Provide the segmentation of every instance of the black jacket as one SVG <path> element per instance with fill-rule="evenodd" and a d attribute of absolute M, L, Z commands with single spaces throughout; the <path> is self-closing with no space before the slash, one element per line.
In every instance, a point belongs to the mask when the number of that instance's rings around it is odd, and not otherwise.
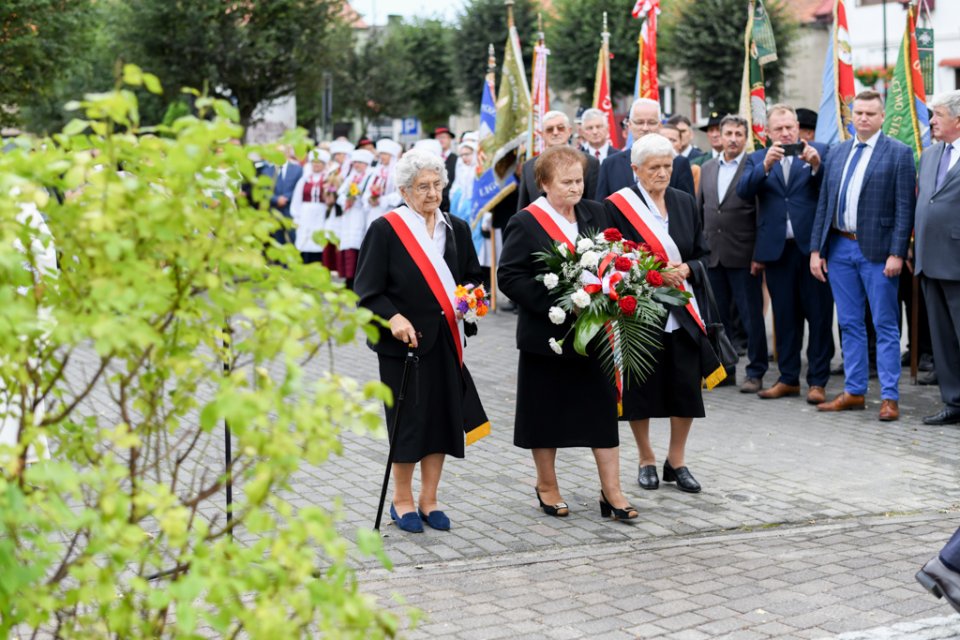
<path fill-rule="evenodd" d="M 372 223 L 365 236 L 359 252 L 354 289 L 360 298 L 359 305 L 372 311 L 385 320 L 398 313 L 406 317 L 422 336 L 418 338 L 418 353 L 425 354 L 432 349 L 441 331 L 449 333 L 441 308 L 415 263 L 388 221 L 382 217 Z M 437 230 L 443 229 L 447 233 L 444 258 L 457 284 L 480 284 L 483 275 L 475 251 L 469 226 L 464 221 L 443 213 L 452 224 L 453 234 L 439 220 Z M 380 327 L 380 341 L 369 346 L 379 354 L 404 357 L 407 350 L 406 344 L 392 337 L 389 327 Z M 476 324 L 464 323 L 464 330 L 467 335 L 476 334 Z"/>

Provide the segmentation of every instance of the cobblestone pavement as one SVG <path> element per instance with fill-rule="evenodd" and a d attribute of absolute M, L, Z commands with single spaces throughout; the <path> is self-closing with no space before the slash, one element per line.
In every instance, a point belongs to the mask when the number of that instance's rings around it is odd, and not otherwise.
<path fill-rule="evenodd" d="M 909 386 L 906 369 L 901 386 L 902 419 L 894 424 L 878 422 L 879 396 L 873 380 L 865 412 L 820 415 L 800 397 L 766 402 L 730 386 L 705 393 L 707 418 L 695 422 L 686 461 L 705 488 L 700 495 L 683 494 L 670 484 L 646 493 L 635 485 L 637 451 L 626 425 L 621 430 L 622 482 L 640 516 L 632 525 L 599 518 L 596 468 L 589 450 L 562 449 L 557 459 L 561 490 L 573 513 L 566 519 L 550 518 L 537 509 L 530 453 L 511 446 L 516 377 L 515 316 L 508 313 L 487 317 L 464 353 L 494 427 L 492 435 L 469 447 L 465 460 L 448 459 L 441 485 L 441 503 L 453 522 L 452 531 L 407 535 L 388 523 L 383 526 L 384 545 L 396 566 L 392 573 L 367 560 L 360 563 L 361 587 L 404 615 L 396 597 L 425 613 L 411 637 L 442 636 L 468 638 L 530 637 L 737 638 L 907 638 L 960 638 L 960 618 L 914 583 L 913 575 L 960 524 L 960 427 L 925 427 L 919 418 L 940 408 L 937 388 Z M 303 468 L 294 485 L 293 503 L 330 505 L 343 495 L 341 530 L 350 537 L 357 528 L 372 526 L 386 452 L 386 441 L 348 433 L 343 456 L 317 468 Z M 360 344 L 334 352 L 335 371 L 363 379 L 376 378 L 376 357 Z M 653 421 L 654 442 L 662 461 L 668 438 L 666 421 Z M 559 389 L 543 402 L 577 402 L 576 389 Z M 841 391 L 842 378 L 833 377 L 827 395 Z M 763 382 L 769 385 L 777 378 L 775 362 Z"/>

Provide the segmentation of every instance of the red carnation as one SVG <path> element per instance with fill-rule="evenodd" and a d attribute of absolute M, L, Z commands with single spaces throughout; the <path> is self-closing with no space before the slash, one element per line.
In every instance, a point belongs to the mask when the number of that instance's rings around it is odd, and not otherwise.
<path fill-rule="evenodd" d="M 635 313 L 637 306 L 637 301 L 635 297 L 631 296 L 625 296 L 620 298 L 618 302 L 620 309 L 624 315 L 632 315 Z"/>
<path fill-rule="evenodd" d="M 623 247 L 628 251 L 635 251 L 639 248 L 638 244 L 632 241 L 628 240 L 623 240 Z"/>
<path fill-rule="evenodd" d="M 661 251 L 652 252 L 655 259 L 664 264 L 667 264 L 669 260 L 665 253 Z"/>
<path fill-rule="evenodd" d="M 603 231 L 604 238 L 609 242 L 617 242 L 623 239 L 622 233 L 618 229 L 614 228 L 609 228 Z"/>
<path fill-rule="evenodd" d="M 625 272 L 630 270 L 632 266 L 632 260 L 624 256 L 620 256 L 615 259 L 614 266 L 617 271 Z"/>
<path fill-rule="evenodd" d="M 641 252 L 649 254 L 653 252 L 649 244 L 642 242 L 643 243 L 639 243 L 638 247 Z"/>
<path fill-rule="evenodd" d="M 661 273 L 655 270 L 649 270 L 646 274 L 646 279 L 647 283 L 654 287 L 658 287 L 663 285 L 664 281 Z"/>

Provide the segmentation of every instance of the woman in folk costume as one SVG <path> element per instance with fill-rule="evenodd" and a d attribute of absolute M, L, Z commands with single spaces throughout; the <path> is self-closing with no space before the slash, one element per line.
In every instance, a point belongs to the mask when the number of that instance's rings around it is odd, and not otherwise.
<path fill-rule="evenodd" d="M 313 149 L 308 156 L 308 162 L 301 177 L 294 190 L 290 208 L 291 216 L 297 228 L 295 247 L 300 251 L 304 264 L 323 262 L 323 254 L 328 243 L 318 243 L 313 237 L 315 232 L 326 230 L 325 220 L 328 208 L 324 198 L 326 165 L 331 159 L 329 152 L 320 149 Z"/>
<path fill-rule="evenodd" d="M 371 170 L 373 175 L 363 195 L 363 199 L 366 212 L 366 229 L 376 219 L 403 203 L 397 189 L 394 176 L 397 162 L 402 152 L 402 145 L 390 139 L 384 138 L 375 143 L 378 156 L 378 165 Z"/>
<path fill-rule="evenodd" d="M 339 221 L 340 239 L 338 262 L 338 272 L 345 280 L 347 288 L 352 289 L 356 271 L 357 257 L 366 229 L 366 211 L 363 203 L 362 196 L 373 174 L 369 167 L 375 158 L 371 152 L 364 150 L 355 150 L 350 155 L 351 168 L 339 189 L 337 203 L 342 207 L 343 213 Z"/>
<path fill-rule="evenodd" d="M 536 469 L 536 490 L 540 508 L 549 516 L 564 517 L 570 513 L 560 491 L 555 467 L 557 448 L 591 447 L 597 464 L 600 486 L 600 515 L 626 521 L 639 516 L 622 492 L 619 476 L 619 442 L 616 387 L 603 368 L 599 354 L 594 348 L 587 357 L 576 354 L 569 339 L 563 348 L 550 346 L 568 333 L 574 318 L 558 308 L 558 296 L 537 278 L 547 272 L 546 266 L 535 256 L 560 242 L 575 243 L 578 237 L 610 227 L 603 205 L 583 198 L 586 155 L 565 145 L 549 148 L 538 157 L 534 171 L 538 189 L 545 194 L 510 219 L 499 271 L 499 286 L 518 306 L 517 347 L 520 351 L 517 379 L 514 445 L 531 450 Z"/>
<path fill-rule="evenodd" d="M 361 305 L 388 321 L 376 343 L 369 346 L 378 354 L 381 381 L 398 397 L 408 350 L 412 349 L 416 360 L 409 374 L 405 398 L 396 432 L 390 434 L 394 449 L 394 493 L 390 510 L 391 517 L 403 531 L 422 532 L 422 520 L 435 529 L 449 530 L 450 520 L 438 507 L 437 491 L 446 455 L 463 458 L 465 446 L 488 434 L 490 427 L 469 371 L 462 361 L 465 336 L 475 333 L 476 325 L 463 323 L 453 304 L 456 285 L 480 283 L 480 270 L 466 223 L 438 210 L 442 192 L 447 180 L 444 164 L 438 156 L 415 151 L 406 153 L 396 165 L 396 181 L 405 204 L 373 221 L 361 247 L 355 287 Z M 421 488 L 418 500 L 413 500 L 412 481 L 416 463 L 420 464 Z M 385 408 L 388 429 L 393 429 L 396 405 Z"/>
<path fill-rule="evenodd" d="M 338 138 L 329 144 L 329 151 L 331 155 L 331 160 L 327 167 L 327 181 L 330 182 L 332 177 L 338 183 L 342 181 L 350 170 L 350 154 L 354 151 L 354 147 L 350 142 L 343 138 Z"/>
<path fill-rule="evenodd" d="M 676 482 L 679 490 L 696 494 L 702 488 L 687 467 L 685 460 L 685 448 L 693 419 L 705 417 L 701 388 L 705 380 L 709 389 L 725 377 L 725 372 L 707 339 L 696 296 L 686 307 L 670 307 L 659 339 L 662 346 L 652 371 L 644 381 L 626 386 L 623 390 L 623 410 L 621 420 L 628 420 L 636 440 L 640 456 L 638 482 L 642 489 L 654 490 L 659 486 L 655 454 L 650 442 L 649 429 L 650 418 L 667 416 L 670 420 L 670 444 L 663 468 L 663 481 Z M 658 134 L 649 134 L 636 141 L 631 150 L 631 163 L 638 182 L 611 195 L 603 202 L 608 214 L 627 239 L 646 244 L 672 268 L 662 275 L 666 284 L 694 293 L 694 287 L 702 286 L 706 273 L 703 261 L 709 250 L 703 230 L 702 219 L 693 196 L 669 186 L 676 151 L 668 139 Z"/>

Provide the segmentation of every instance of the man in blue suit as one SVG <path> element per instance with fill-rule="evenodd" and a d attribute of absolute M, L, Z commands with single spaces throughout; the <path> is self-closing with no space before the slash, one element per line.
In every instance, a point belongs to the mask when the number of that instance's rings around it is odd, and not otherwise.
<path fill-rule="evenodd" d="M 877 367 L 882 400 L 879 418 L 882 422 L 899 419 L 900 346 L 898 284 L 914 221 L 916 180 L 913 152 L 906 145 L 883 134 L 884 107 L 882 97 L 876 91 L 863 91 L 854 98 L 853 119 L 856 137 L 841 144 L 832 153 L 824 168 L 824 180 L 811 237 L 810 271 L 819 281 L 826 282 L 829 267 L 829 281 L 837 307 L 838 321 L 843 336 L 842 345 L 845 373 L 844 391 L 832 401 L 817 405 L 820 411 L 864 409 L 869 377 L 865 309 L 869 302 L 877 337 Z"/>
<path fill-rule="evenodd" d="M 273 176 L 275 180 L 274 191 L 270 201 L 271 208 L 278 212 L 283 218 L 291 219 L 290 206 L 294 189 L 302 175 L 303 171 L 301 166 L 296 160 L 295 153 L 292 147 L 286 147 L 284 150 L 287 157 L 286 161 Z M 272 236 L 281 244 L 295 242 L 295 229 L 278 229 Z"/>
<path fill-rule="evenodd" d="M 829 286 L 813 278 L 809 270 L 810 238 L 822 181 L 821 161 L 827 156 L 827 148 L 819 143 L 799 143 L 799 123 L 795 110 L 790 105 L 778 104 L 771 107 L 767 116 L 767 131 L 773 145 L 748 155 L 736 190 L 742 200 L 758 199 L 757 230 L 751 274 L 765 273 L 773 312 L 780 379 L 773 386 L 758 393 L 759 398 L 770 399 L 800 395 L 801 352 L 805 319 L 809 326 L 807 385 L 807 403 L 818 404 L 825 401 L 825 387 L 829 377 L 830 362 L 834 351 L 832 330 L 833 302 Z"/>
<path fill-rule="evenodd" d="M 608 155 L 600 167 L 595 200 L 601 201 L 622 188 L 637 184 L 637 179 L 631 167 L 631 149 L 627 149 Z M 642 98 L 635 101 L 631 107 L 628 125 L 634 141 L 650 133 L 659 133 L 661 125 L 661 115 L 659 102 L 650 99 Z M 685 157 L 678 155 L 673 159 L 673 168 L 669 186 L 685 191 L 695 197 L 694 181 L 689 161 Z"/>

